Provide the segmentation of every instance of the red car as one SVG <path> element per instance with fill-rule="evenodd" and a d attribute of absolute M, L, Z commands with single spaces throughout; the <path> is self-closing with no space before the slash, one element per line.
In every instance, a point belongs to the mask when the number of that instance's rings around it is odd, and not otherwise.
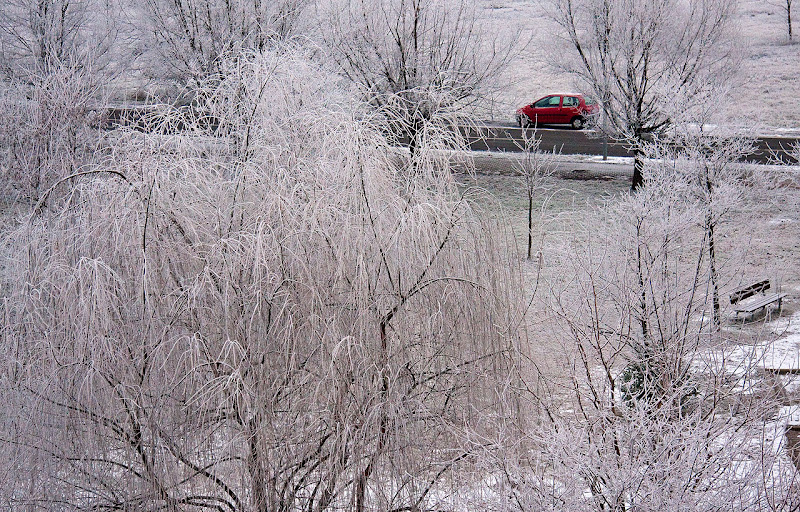
<path fill-rule="evenodd" d="M 591 100 L 587 100 L 582 94 L 553 94 L 544 97 L 529 105 L 522 107 L 516 111 L 516 118 L 520 127 L 524 127 L 551 124 L 567 124 L 576 129 L 582 129 L 591 117 L 599 111 L 598 105 Z"/>

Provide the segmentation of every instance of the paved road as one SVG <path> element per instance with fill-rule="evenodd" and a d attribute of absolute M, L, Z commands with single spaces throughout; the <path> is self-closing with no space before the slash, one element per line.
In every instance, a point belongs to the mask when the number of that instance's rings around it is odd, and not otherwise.
<path fill-rule="evenodd" d="M 578 131 L 569 129 L 549 128 L 539 128 L 536 135 L 542 138 L 541 149 L 549 151 L 554 149 L 563 154 L 603 155 L 603 141 L 598 134 L 591 130 Z M 467 130 L 471 149 L 478 151 L 493 151 L 520 152 L 522 144 L 522 129 L 510 123 L 488 123 L 484 128 Z M 785 151 L 800 142 L 800 138 L 761 137 L 756 140 L 756 151 L 744 159 L 756 163 L 773 163 L 777 160 L 792 163 L 798 162 Z M 150 106 L 123 106 L 107 109 L 107 118 L 102 127 L 109 129 L 122 125 L 126 125 L 147 131 L 152 129 L 150 117 L 158 107 Z M 607 149 L 609 156 L 633 156 L 625 144 L 609 141 Z M 178 130 L 183 129 L 181 123 L 173 123 L 170 128 Z M 204 119 L 213 130 L 215 119 Z"/>
<path fill-rule="evenodd" d="M 577 131 L 568 129 L 540 128 L 536 134 L 542 138 L 541 149 L 548 151 L 555 149 L 563 154 L 603 155 L 603 141 L 597 133 L 590 130 Z M 515 126 L 498 124 L 485 127 L 479 130 L 469 129 L 470 148 L 477 151 L 496 151 L 517 152 L 521 151 L 522 141 L 522 129 Z M 774 163 L 777 159 L 791 163 L 799 163 L 786 152 L 795 144 L 800 143 L 800 138 L 761 137 L 755 140 L 756 151 L 746 157 L 746 161 L 763 164 Z M 608 141 L 608 156 L 633 156 L 624 143 Z"/>

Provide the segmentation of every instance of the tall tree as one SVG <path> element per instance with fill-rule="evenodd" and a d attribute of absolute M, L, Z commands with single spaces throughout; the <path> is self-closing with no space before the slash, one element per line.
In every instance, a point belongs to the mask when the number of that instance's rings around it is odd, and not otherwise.
<path fill-rule="evenodd" d="M 413 153 L 423 144 L 426 137 L 445 135 L 461 112 L 479 102 L 489 92 L 498 73 L 506 66 L 516 47 L 517 37 L 512 34 L 501 37 L 488 31 L 481 24 L 475 4 L 467 0 L 343 0 L 332 3 L 331 11 L 321 18 L 321 29 L 333 59 L 344 76 L 359 87 L 372 105 L 386 113 L 388 129 L 395 138 L 406 142 Z"/>
<path fill-rule="evenodd" d="M 715 329 L 719 329 L 722 323 L 720 290 L 722 285 L 719 269 L 720 258 L 718 253 L 719 227 L 730 214 L 733 209 L 741 204 L 745 169 L 737 163 L 741 157 L 752 152 L 752 142 L 743 136 L 733 133 L 724 134 L 718 129 L 713 135 L 700 130 L 691 129 L 677 132 L 669 145 L 653 145 L 651 156 L 658 159 L 660 165 L 668 165 L 673 176 L 687 184 L 685 190 L 688 200 L 695 203 L 702 214 L 700 225 L 704 233 L 703 240 L 706 249 L 712 309 L 712 321 Z"/>
<path fill-rule="evenodd" d="M 95 74 L 115 40 L 117 28 L 113 12 L 117 6 L 111 1 L 107 2 L 96 0 L 8 0 L 0 3 L 0 59 L 6 73 L 16 77 L 38 73 L 49 68 L 62 65 L 73 66 L 81 65 L 93 67 Z"/>
<path fill-rule="evenodd" d="M 737 53 L 730 33 L 731 23 L 737 8 L 737 2 L 726 0 L 554 0 L 553 18 L 560 26 L 565 39 L 574 52 L 574 58 L 563 59 L 565 69 L 574 74 L 587 89 L 600 100 L 606 121 L 602 126 L 613 136 L 630 144 L 635 155 L 632 189 L 636 189 L 643 184 L 643 145 L 649 136 L 660 134 L 672 124 L 691 118 L 692 109 L 717 94 L 715 87 L 728 81 L 734 73 Z"/>
<path fill-rule="evenodd" d="M 0 144 L 4 149 L 0 158 L 0 188 L 6 196 L 35 203 L 44 192 L 59 179 L 71 173 L 90 159 L 100 135 L 92 126 L 97 120 L 98 107 L 103 107 L 104 90 L 111 77 L 108 64 L 117 31 L 117 24 L 111 13 L 116 7 L 114 0 L 8 0 L 0 3 L 0 135 Z"/>
<path fill-rule="evenodd" d="M 772 0 L 770 3 L 778 8 L 784 19 L 786 23 L 788 40 L 791 42 L 793 41 L 793 32 L 792 17 L 793 13 L 792 9 L 793 5 L 793 0 Z"/>
<path fill-rule="evenodd" d="M 310 0 L 146 0 L 139 15 L 144 22 L 140 26 L 144 39 L 152 42 L 152 47 L 144 51 L 153 58 L 147 63 L 150 73 L 171 78 L 183 84 L 198 85 L 209 77 L 222 72 L 221 65 L 240 51 L 261 51 L 277 43 L 286 41 L 297 34 L 299 23 Z"/>

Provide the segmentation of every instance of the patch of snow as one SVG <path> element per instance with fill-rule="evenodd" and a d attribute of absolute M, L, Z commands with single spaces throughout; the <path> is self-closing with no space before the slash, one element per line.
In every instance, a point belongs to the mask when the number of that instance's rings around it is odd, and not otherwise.
<path fill-rule="evenodd" d="M 768 221 L 768 224 L 773 225 L 779 225 L 790 224 L 796 222 L 792 219 L 784 218 L 776 218 Z"/>
<path fill-rule="evenodd" d="M 737 345 L 722 347 L 715 347 L 698 353 L 692 364 L 694 370 L 701 373 L 723 374 L 737 380 L 736 384 L 744 394 L 754 391 L 753 371 L 759 369 L 800 370 L 800 311 L 789 318 L 781 318 L 771 323 L 770 327 L 776 339 L 754 345 Z M 800 380 L 791 376 L 785 376 L 786 391 L 791 392 L 796 388 L 800 389 Z"/>
<path fill-rule="evenodd" d="M 618 157 L 610 156 L 605 160 L 599 155 L 565 154 L 558 154 L 554 155 L 548 154 L 547 156 L 557 162 L 562 163 L 594 163 L 621 166 L 633 166 L 633 157 Z M 474 155 L 485 157 L 492 159 L 518 159 L 522 156 L 522 152 L 490 151 L 472 151 Z"/>
<path fill-rule="evenodd" d="M 610 156 L 605 160 L 599 155 L 589 155 L 587 156 L 582 156 L 584 162 L 588 162 L 618 165 L 633 166 L 633 157 L 618 157 Z"/>
<path fill-rule="evenodd" d="M 795 370 L 800 371 L 800 311 L 790 317 L 778 319 L 771 324 L 771 328 L 772 332 L 780 337 L 762 348 L 762 357 L 761 366 L 770 369 Z"/>
<path fill-rule="evenodd" d="M 760 354 L 757 347 L 742 345 L 736 345 L 730 347 L 709 349 L 698 353 L 691 365 L 693 371 L 702 374 L 721 375 L 734 380 L 729 383 L 743 394 L 751 394 L 758 388 L 758 382 L 753 378 L 753 371 L 757 366 Z"/>
<path fill-rule="evenodd" d="M 779 339 L 765 347 L 760 347 L 761 354 L 761 358 L 760 366 L 767 369 L 800 371 L 800 335 L 796 335 L 785 338 Z"/>
<path fill-rule="evenodd" d="M 787 394 L 794 395 L 800 393 L 800 378 L 790 376 L 782 379 L 782 383 L 783 389 Z"/>
<path fill-rule="evenodd" d="M 791 138 L 795 138 L 800 137 L 800 128 L 790 127 L 761 127 L 759 130 L 759 135 L 764 136 L 782 137 Z"/>

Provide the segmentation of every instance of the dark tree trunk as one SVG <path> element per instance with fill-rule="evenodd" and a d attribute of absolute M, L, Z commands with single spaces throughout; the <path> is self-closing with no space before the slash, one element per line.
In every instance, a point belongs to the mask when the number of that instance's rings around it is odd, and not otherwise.
<path fill-rule="evenodd" d="M 631 185 L 631 191 L 635 192 L 643 186 L 643 175 L 644 153 L 638 142 L 634 152 L 634 167 Z"/>
<path fill-rule="evenodd" d="M 408 139 L 408 147 L 410 154 L 410 158 L 412 165 L 415 160 L 417 154 L 418 140 L 419 135 L 416 130 L 409 130 Z"/>
<path fill-rule="evenodd" d="M 718 278 L 715 259 L 714 223 L 709 212 L 707 219 L 707 232 L 708 246 L 710 265 L 710 274 L 712 289 L 712 297 L 713 319 L 715 330 L 718 330 L 721 324 L 720 301 Z"/>
<path fill-rule="evenodd" d="M 269 510 L 267 485 L 268 481 L 266 472 L 262 463 L 260 449 L 258 445 L 257 420 L 254 418 L 248 422 L 248 427 L 250 437 L 248 441 L 249 447 L 247 461 L 248 469 L 251 480 L 252 503 L 255 510 L 260 512 Z"/>
<path fill-rule="evenodd" d="M 388 429 L 389 419 L 387 415 L 388 391 L 389 386 L 388 369 L 389 360 L 388 353 L 388 326 L 394 313 L 389 313 L 380 323 L 379 328 L 381 347 L 382 365 L 381 372 L 381 393 L 382 403 L 377 442 L 375 449 L 363 471 L 356 477 L 354 492 L 354 512 L 365 512 L 366 508 L 368 482 L 374 471 L 379 458 L 382 454 L 388 440 Z"/>
<path fill-rule="evenodd" d="M 708 247 L 710 270 L 710 276 L 712 288 L 713 325 L 717 331 L 721 324 L 720 302 L 718 276 L 716 265 L 715 244 L 715 223 L 712 206 L 713 188 L 713 184 L 711 178 L 711 170 L 706 166 L 705 173 L 705 188 L 708 199 L 705 222 L 706 226 L 706 235 Z"/>
<path fill-rule="evenodd" d="M 641 316 L 639 320 L 642 334 L 642 339 L 645 346 L 648 344 L 649 334 L 647 314 L 647 294 L 645 284 L 644 271 L 644 255 L 642 254 L 641 231 L 641 224 L 636 225 L 637 234 L 636 238 L 637 244 L 637 278 L 639 287 Z"/>
<path fill-rule="evenodd" d="M 416 173 L 418 166 L 419 150 L 423 143 L 422 139 L 423 133 L 422 134 L 423 129 L 422 124 L 415 120 L 411 124 L 406 131 L 406 136 L 408 137 L 409 161 L 409 170 L 412 175 Z"/>

